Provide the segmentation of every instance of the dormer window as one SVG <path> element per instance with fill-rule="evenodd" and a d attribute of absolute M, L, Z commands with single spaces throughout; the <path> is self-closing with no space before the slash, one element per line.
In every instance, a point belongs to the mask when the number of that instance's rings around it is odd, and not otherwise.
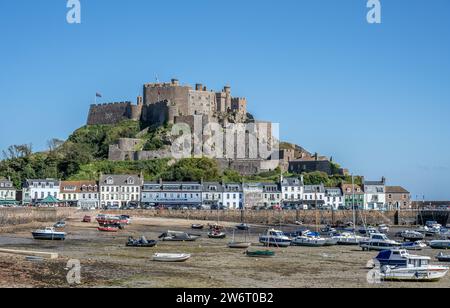
<path fill-rule="evenodd" d="M 115 184 L 114 183 L 113 179 L 114 178 L 110 177 L 106 179 L 106 184 L 111 185 Z"/>
<path fill-rule="evenodd" d="M 127 184 L 132 185 L 134 184 L 134 179 L 131 177 L 130 176 L 127 180 Z"/>

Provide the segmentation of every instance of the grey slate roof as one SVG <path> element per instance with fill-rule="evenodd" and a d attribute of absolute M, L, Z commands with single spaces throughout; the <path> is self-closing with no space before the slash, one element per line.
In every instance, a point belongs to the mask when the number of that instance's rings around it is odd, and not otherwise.
<path fill-rule="evenodd" d="M 141 186 L 143 183 L 142 179 L 137 175 L 102 175 L 99 182 L 100 186 Z M 107 184 L 107 180 L 112 177 L 113 183 L 114 184 Z M 127 179 L 132 179 L 134 183 L 129 183 Z"/>
<path fill-rule="evenodd" d="M 304 189 L 304 193 L 325 193 L 325 189 L 323 185 L 305 185 Z"/>
<path fill-rule="evenodd" d="M 60 180 L 54 179 L 26 179 L 24 185 L 25 188 L 29 187 L 33 185 L 33 183 L 41 183 L 52 184 L 55 186 L 59 186 L 60 184 Z"/>
<path fill-rule="evenodd" d="M 284 178 L 281 184 L 283 186 L 302 186 L 303 184 L 301 180 L 302 179 L 296 178 Z"/>

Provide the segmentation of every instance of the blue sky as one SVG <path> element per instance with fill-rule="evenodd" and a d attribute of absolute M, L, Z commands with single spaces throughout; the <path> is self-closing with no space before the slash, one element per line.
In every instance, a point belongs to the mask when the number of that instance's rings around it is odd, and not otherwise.
<path fill-rule="evenodd" d="M 143 0 L 126 1 L 82 0 L 82 25 L 66 24 L 66 0 L 0 0 L 0 100 L 2 116 L 0 122 L 0 150 L 11 144 L 32 143 L 36 150 L 45 148 L 46 141 L 53 137 L 65 139 L 72 131 L 85 123 L 89 106 L 93 102 L 95 91 L 101 91 L 104 101 L 134 100 L 141 91 L 143 82 L 153 82 L 157 73 L 161 81 L 176 77 L 184 83 L 200 82 L 215 90 L 230 83 L 234 95 L 248 97 L 250 110 L 258 118 L 281 123 L 280 131 L 283 139 L 300 144 L 311 151 L 330 156 L 355 173 L 374 180 L 386 175 L 389 184 L 406 186 L 414 196 L 424 194 L 426 199 L 450 199 L 450 86 L 450 2 L 446 0 L 382 0 L 382 25 L 373 25 L 366 23 L 366 0 L 284 0 L 279 1 L 257 0 L 236 1 L 186 0 L 161 1 Z"/>

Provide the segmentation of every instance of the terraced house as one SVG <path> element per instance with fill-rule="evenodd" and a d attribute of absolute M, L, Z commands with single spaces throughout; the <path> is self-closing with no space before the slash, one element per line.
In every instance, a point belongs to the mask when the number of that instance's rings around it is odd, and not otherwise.
<path fill-rule="evenodd" d="M 63 202 L 70 206 L 76 206 L 85 209 L 95 209 L 99 208 L 99 189 L 98 185 L 96 181 L 62 181 L 60 187 L 60 194 L 59 199 Z"/>
<path fill-rule="evenodd" d="M 202 184 L 199 182 L 166 182 L 161 181 L 157 182 L 144 182 L 141 197 L 141 204 L 144 206 L 169 207 L 192 207 L 197 208 L 201 206 L 202 202 Z"/>
<path fill-rule="evenodd" d="M 136 206 L 139 204 L 141 197 L 141 188 L 143 185 L 143 177 L 139 175 L 101 175 L 99 183 L 100 191 L 100 206 L 104 208 L 125 208 L 129 206 Z"/>
<path fill-rule="evenodd" d="M 228 209 L 239 209 L 243 208 L 244 201 L 244 197 L 242 184 L 238 183 L 227 183 L 223 185 L 223 206 Z"/>
<path fill-rule="evenodd" d="M 47 198 L 54 200 L 54 203 L 57 203 L 60 190 L 60 180 L 54 179 L 27 179 L 23 185 L 23 204 L 37 204 L 43 201 Z"/>
<path fill-rule="evenodd" d="M 353 207 L 356 209 L 363 209 L 364 205 L 365 195 L 361 186 L 354 184 L 356 185 L 348 184 L 343 184 L 342 183 L 341 188 L 343 195 L 344 201 L 344 205 L 345 209 L 352 209 Z"/>
<path fill-rule="evenodd" d="M 8 179 L 0 179 L 0 205 L 13 205 L 17 203 L 16 200 L 16 190 L 14 187 L 13 182 Z"/>

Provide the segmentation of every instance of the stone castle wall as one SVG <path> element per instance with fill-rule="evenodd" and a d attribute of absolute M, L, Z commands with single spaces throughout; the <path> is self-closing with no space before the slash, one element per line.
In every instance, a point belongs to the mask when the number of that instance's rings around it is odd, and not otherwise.
<path fill-rule="evenodd" d="M 125 120 L 134 120 L 138 121 L 140 119 L 142 106 L 134 105 L 130 102 L 119 102 L 117 103 L 112 103 L 96 105 L 91 105 L 90 108 L 87 123 L 89 125 L 113 125 Z"/>

